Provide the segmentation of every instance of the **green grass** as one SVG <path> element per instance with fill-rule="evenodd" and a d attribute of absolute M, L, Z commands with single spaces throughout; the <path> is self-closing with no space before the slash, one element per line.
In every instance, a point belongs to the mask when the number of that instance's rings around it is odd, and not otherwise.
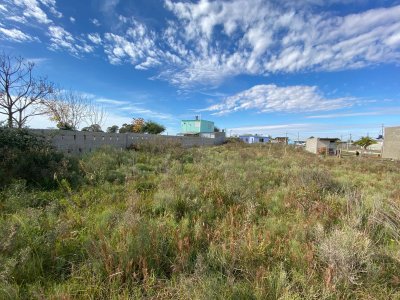
<path fill-rule="evenodd" d="M 400 167 L 398 163 L 359 158 L 318 157 L 289 147 L 285 149 L 279 145 L 251 146 L 239 144 L 228 144 L 220 147 L 184 149 L 172 146 L 165 149 L 149 145 L 135 151 L 122 151 L 103 149 L 85 156 L 79 161 L 84 177 L 79 185 L 72 185 L 66 180 L 59 180 L 57 189 L 43 190 L 27 186 L 24 181 L 15 181 L 0 191 L 0 299 L 293 299 L 400 299 Z"/>

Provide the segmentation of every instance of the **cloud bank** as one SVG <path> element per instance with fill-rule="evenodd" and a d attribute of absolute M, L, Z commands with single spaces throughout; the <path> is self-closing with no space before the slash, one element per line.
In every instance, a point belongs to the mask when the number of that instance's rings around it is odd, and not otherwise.
<path fill-rule="evenodd" d="M 238 111 L 253 110 L 259 112 L 275 112 L 294 113 L 305 112 L 326 111 L 352 107 L 357 100 L 353 98 L 338 98 L 330 99 L 326 98 L 321 94 L 316 86 L 294 86 L 280 87 L 273 84 L 268 85 L 257 85 L 249 89 L 226 98 L 220 103 L 201 110 L 202 111 L 209 111 L 216 115 L 223 115 Z"/>
<path fill-rule="evenodd" d="M 56 0 L 6 0 L 0 6 L 0 15 L 9 21 L 6 25 L 0 23 L 0 38 L 22 42 L 26 42 L 35 40 L 21 26 L 30 22 L 34 22 L 46 30 L 50 50 L 67 51 L 73 55 L 87 55 L 96 51 L 102 51 L 109 62 L 113 64 L 129 63 L 139 70 L 153 70 L 156 78 L 164 80 L 180 88 L 187 89 L 200 85 L 217 86 L 227 78 L 238 75 L 259 75 L 344 70 L 362 68 L 387 63 L 400 64 L 400 5 L 372 9 L 351 14 L 341 15 L 334 11 L 326 10 L 324 4 L 349 4 L 348 0 L 332 0 L 328 1 L 312 0 L 295 1 L 233 0 L 201 0 L 197 2 L 164 0 L 164 8 L 170 14 L 162 27 L 157 29 L 129 15 L 116 14 L 116 5 L 122 5 L 118 0 L 107 1 L 103 10 L 109 15 L 113 14 L 113 26 L 109 28 L 95 19 L 86 20 L 92 27 L 93 33 L 71 33 L 58 22 L 65 16 L 57 10 Z M 358 0 L 359 4 L 365 0 Z"/>

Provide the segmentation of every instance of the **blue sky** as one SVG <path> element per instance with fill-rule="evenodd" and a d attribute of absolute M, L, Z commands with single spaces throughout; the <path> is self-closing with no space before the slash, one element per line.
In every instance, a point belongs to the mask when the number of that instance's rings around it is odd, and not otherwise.
<path fill-rule="evenodd" d="M 350 133 L 355 137 L 368 134 L 378 136 L 382 124 L 389 126 L 400 125 L 400 1 L 332 0 L 229 0 L 174 1 L 170 0 L 137 0 L 133 1 L 111 0 L 0 0 L 0 50 L 13 55 L 20 55 L 35 62 L 37 74 L 44 75 L 59 85 L 85 94 L 107 110 L 108 115 L 105 126 L 127 122 L 133 117 L 141 117 L 165 124 L 170 135 L 179 132 L 180 120 L 200 115 L 231 133 L 255 133 L 277 135 L 288 133 L 289 137 L 332 136 L 347 138 Z M 42 115 L 29 122 L 31 127 L 48 127 L 55 126 Z"/>

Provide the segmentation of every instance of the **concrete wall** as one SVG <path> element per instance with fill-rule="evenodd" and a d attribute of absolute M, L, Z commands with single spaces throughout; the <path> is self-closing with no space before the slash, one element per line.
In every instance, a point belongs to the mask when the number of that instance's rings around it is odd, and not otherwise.
<path fill-rule="evenodd" d="M 82 132 L 74 131 L 54 130 L 43 129 L 39 130 L 33 130 L 31 131 L 47 139 L 59 150 L 64 152 L 77 154 L 92 151 L 105 145 L 109 145 L 121 149 L 125 149 L 132 145 L 149 142 L 158 142 L 168 144 L 177 144 L 186 147 L 219 145 L 225 143 L 225 133 L 216 133 L 213 138 L 201 137 L 179 136 L 171 136 L 144 134 L 128 133 L 121 134 L 117 133 Z"/>
<path fill-rule="evenodd" d="M 396 127 L 386 127 L 385 130 L 384 138 L 383 149 L 382 157 L 385 158 L 400 160 L 400 126 Z"/>
<path fill-rule="evenodd" d="M 318 140 L 317 138 L 310 138 L 306 140 L 306 151 L 316 154 L 317 154 L 317 150 Z"/>

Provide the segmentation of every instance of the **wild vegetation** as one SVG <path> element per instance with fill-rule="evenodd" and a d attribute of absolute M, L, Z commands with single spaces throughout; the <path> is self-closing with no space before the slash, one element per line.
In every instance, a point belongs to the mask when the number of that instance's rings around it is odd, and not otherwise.
<path fill-rule="evenodd" d="M 27 177 L 16 178 L 3 186 L 0 195 L 0 299 L 224 299 L 400 299 L 400 164 L 363 158 L 318 157 L 293 148 L 280 145 L 249 146 L 237 142 L 216 147 L 184 149 L 173 146 L 167 147 L 143 146 L 126 152 L 105 148 L 81 157 L 74 181 L 66 176 L 58 176 L 53 187 L 29 184 Z"/>

